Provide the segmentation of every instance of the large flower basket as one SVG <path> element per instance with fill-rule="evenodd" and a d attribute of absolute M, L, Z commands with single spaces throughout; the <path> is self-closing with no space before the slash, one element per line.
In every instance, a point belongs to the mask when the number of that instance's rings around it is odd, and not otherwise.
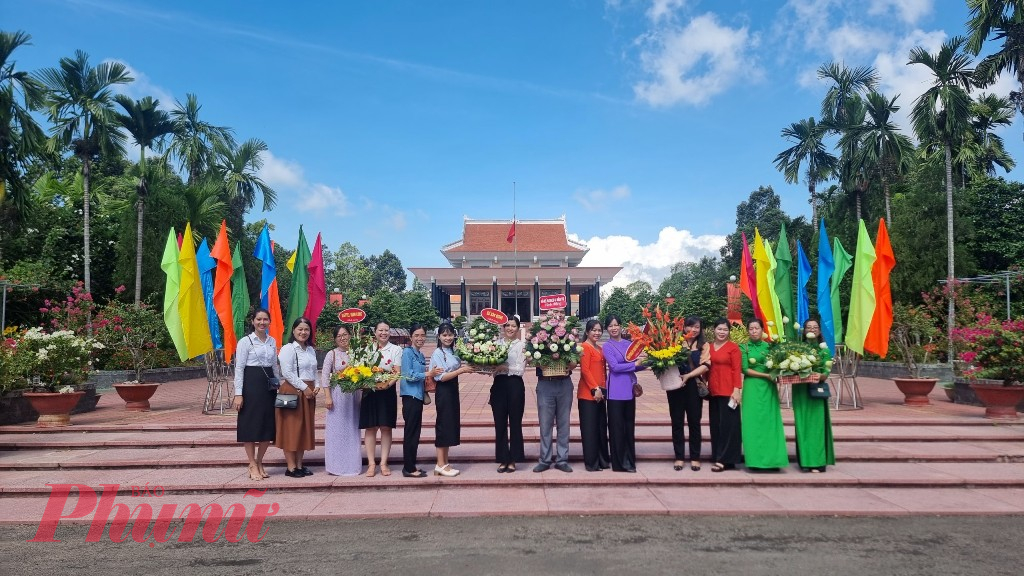
<path fill-rule="evenodd" d="M 151 407 L 149 400 L 155 393 L 159 385 L 155 383 L 122 383 L 118 384 L 114 384 L 115 391 L 126 402 L 125 411 L 150 411 Z"/>
<path fill-rule="evenodd" d="M 670 366 L 659 373 L 657 376 L 659 382 L 662 390 L 667 391 L 675 390 L 681 388 L 682 384 L 679 370 L 677 366 Z"/>
<path fill-rule="evenodd" d="M 904 405 L 909 406 L 922 406 L 931 405 L 928 396 L 935 386 L 938 380 L 934 378 L 892 378 L 897 387 L 904 395 Z"/>
<path fill-rule="evenodd" d="M 778 383 L 781 385 L 789 385 L 809 383 L 817 383 L 820 379 L 820 375 L 816 373 L 813 373 L 807 376 L 791 375 L 778 375 Z"/>
<path fill-rule="evenodd" d="M 999 384 L 994 385 L 973 383 L 969 386 L 975 393 L 980 402 L 986 407 L 985 418 L 1003 420 L 1018 420 L 1016 405 L 1024 399 L 1024 386 L 1006 386 Z"/>
<path fill-rule="evenodd" d="M 80 391 L 71 393 L 25 392 L 23 396 L 39 414 L 36 425 L 38 427 L 61 427 L 70 425 L 70 414 L 84 393 Z"/>
<path fill-rule="evenodd" d="M 568 376 L 569 372 L 566 363 L 561 360 L 555 360 L 540 366 L 541 374 L 546 377 L 561 377 Z"/>

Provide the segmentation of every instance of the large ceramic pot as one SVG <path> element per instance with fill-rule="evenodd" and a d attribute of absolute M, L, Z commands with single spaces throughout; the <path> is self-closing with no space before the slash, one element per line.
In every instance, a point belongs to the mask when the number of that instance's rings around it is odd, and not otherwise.
<path fill-rule="evenodd" d="M 928 395 L 933 389 L 938 381 L 936 378 L 892 378 L 897 387 L 904 395 L 904 405 L 909 406 L 924 406 L 930 404 Z"/>
<path fill-rule="evenodd" d="M 113 385 L 118 395 L 126 402 L 125 410 L 130 411 L 148 411 L 151 409 L 149 400 L 155 393 L 159 385 L 154 383 L 122 383 Z"/>
<path fill-rule="evenodd" d="M 1017 385 L 1009 386 L 994 384 L 987 384 L 971 383 L 970 387 L 985 407 L 985 417 L 991 419 L 1014 420 L 1018 419 L 1016 406 L 1024 399 L 1024 386 Z"/>
<path fill-rule="evenodd" d="M 76 406 L 79 400 L 85 393 L 80 391 L 70 393 L 34 392 L 24 392 L 23 396 L 39 414 L 36 425 L 40 427 L 61 427 L 70 425 L 70 413 Z"/>

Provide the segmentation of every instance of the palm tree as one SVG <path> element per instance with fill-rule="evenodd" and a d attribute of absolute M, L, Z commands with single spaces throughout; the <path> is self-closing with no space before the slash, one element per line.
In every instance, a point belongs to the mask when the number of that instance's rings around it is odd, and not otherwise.
<path fill-rule="evenodd" d="M 78 50 L 73 58 L 61 58 L 58 68 L 48 68 L 38 72 L 37 77 L 47 90 L 44 102 L 52 126 L 49 148 L 54 151 L 69 147 L 82 163 L 83 189 L 84 287 L 87 293 L 91 291 L 90 254 L 90 215 L 91 167 L 93 158 L 101 152 L 123 152 L 123 135 L 117 130 L 114 116 L 112 86 L 132 82 L 132 78 L 123 64 L 116 62 L 104 62 L 93 68 L 86 53 Z"/>
<path fill-rule="evenodd" d="M 788 183 L 795 184 L 799 181 L 801 164 L 806 163 L 805 181 L 808 187 L 809 199 L 812 209 L 812 228 L 817 226 L 817 217 L 816 185 L 831 178 L 836 170 L 838 161 L 836 157 L 827 151 L 823 141 L 826 131 L 824 125 L 816 123 L 815 118 L 811 117 L 792 124 L 782 130 L 781 135 L 795 144 L 777 155 L 774 161 L 776 168 L 784 174 L 785 179 Z"/>
<path fill-rule="evenodd" d="M 891 225 L 890 186 L 892 177 L 898 178 L 907 173 L 911 166 L 914 147 L 910 139 L 899 131 L 898 127 L 891 122 L 891 116 L 901 108 L 895 104 L 898 96 L 888 99 L 879 92 L 873 90 L 868 93 L 866 98 L 864 123 L 851 128 L 842 138 L 856 139 L 859 156 L 856 160 L 856 164 L 867 172 L 878 175 L 883 188 L 886 216 L 886 222 Z M 841 138 L 840 147 L 845 148 L 843 140 Z"/>
<path fill-rule="evenodd" d="M 0 31 L 0 205 L 4 202 L 9 194 L 14 211 L 15 220 L 19 220 L 25 215 L 31 193 L 30 187 L 26 185 L 21 176 L 27 160 L 41 152 L 44 147 L 45 135 L 30 113 L 30 109 L 38 106 L 41 102 L 43 91 L 38 81 L 26 72 L 16 69 L 16 63 L 12 58 L 13 52 L 21 46 L 30 45 L 31 36 L 23 32 L 10 32 Z"/>
<path fill-rule="evenodd" d="M 863 199 L 870 186 L 869 170 L 864 161 L 863 142 L 855 135 L 864 128 L 867 111 L 864 99 L 858 94 L 853 94 L 850 98 L 846 99 L 843 112 L 840 117 L 842 121 L 836 121 L 832 123 L 836 132 L 841 135 L 839 142 L 840 157 L 838 171 L 840 185 L 845 194 L 854 196 L 857 220 L 861 220 Z"/>
<path fill-rule="evenodd" d="M 973 179 L 986 176 L 995 177 L 997 167 L 1002 167 L 1007 173 L 1015 167 L 1015 162 L 1005 148 L 1002 138 L 993 131 L 998 127 L 1011 125 L 1015 114 L 1014 107 L 1009 100 L 992 94 L 984 93 L 972 101 L 970 108 L 972 130 L 965 135 L 965 140 L 953 161 L 964 167 L 969 176 Z"/>
<path fill-rule="evenodd" d="M 953 292 L 955 288 L 952 159 L 952 149 L 970 129 L 970 100 L 969 91 L 973 84 L 973 70 L 969 68 L 971 61 L 970 57 L 962 52 L 965 42 L 963 37 L 958 36 L 945 41 L 935 55 L 920 47 L 911 50 L 908 65 L 917 64 L 926 66 L 934 77 L 932 84 L 915 102 L 911 115 L 914 128 L 922 145 L 939 145 L 944 153 L 947 220 L 947 282 L 950 292 L 947 320 L 947 330 L 949 362 L 953 360 L 952 339 L 955 314 Z"/>
<path fill-rule="evenodd" d="M 266 143 L 261 140 L 253 138 L 246 141 L 236 148 L 219 145 L 214 146 L 214 168 L 218 181 L 222 184 L 228 209 L 227 221 L 230 229 L 236 237 L 241 237 L 245 213 L 255 207 L 257 194 L 262 195 L 262 207 L 264 211 L 272 210 L 276 203 L 276 192 L 256 175 L 264 163 L 260 154 L 268 150 Z"/>
<path fill-rule="evenodd" d="M 979 54 L 987 38 L 995 32 L 994 39 L 1004 41 L 998 51 L 985 57 L 977 66 L 976 75 L 979 86 L 984 87 L 993 84 L 1001 72 L 1009 72 L 1014 74 L 1020 87 L 1020 91 L 1010 92 L 1010 100 L 1024 114 L 1024 0 L 967 0 L 967 5 L 970 11 L 970 18 L 967 24 L 970 32 L 966 47 L 974 56 Z"/>
<path fill-rule="evenodd" d="M 146 149 L 162 145 L 163 138 L 174 131 L 174 125 L 168 112 L 158 109 L 159 101 L 147 96 L 137 102 L 124 95 L 119 95 L 114 99 L 125 110 L 126 114 L 116 114 L 117 121 L 131 136 L 140 149 L 140 177 L 136 188 L 137 236 L 135 290 L 135 305 L 141 305 L 143 241 L 143 227 L 144 205 L 148 189 L 146 174 Z"/>
<path fill-rule="evenodd" d="M 187 185 L 195 184 L 212 163 L 214 147 L 219 144 L 231 150 L 236 146 L 231 128 L 215 126 L 198 118 L 201 107 L 195 94 L 188 93 L 185 103 L 176 100 L 176 107 L 171 112 L 175 128 L 173 141 L 168 151 L 178 158 L 180 169 L 187 169 L 188 176 Z"/>
<path fill-rule="evenodd" d="M 822 123 L 827 125 L 829 129 L 835 132 L 839 132 L 841 127 L 849 124 L 847 116 L 847 104 L 850 99 L 874 89 L 878 81 L 878 75 L 875 69 L 869 66 L 863 66 L 850 69 L 834 62 L 830 62 L 819 67 L 817 73 L 818 79 L 829 80 L 833 83 L 822 100 L 821 111 Z"/>

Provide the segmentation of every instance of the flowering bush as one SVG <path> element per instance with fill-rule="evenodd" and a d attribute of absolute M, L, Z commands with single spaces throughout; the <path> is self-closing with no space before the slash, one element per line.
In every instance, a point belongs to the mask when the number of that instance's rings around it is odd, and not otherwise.
<path fill-rule="evenodd" d="M 561 363 L 578 363 L 582 353 L 582 345 L 580 341 L 580 331 L 578 318 L 570 317 L 559 320 L 553 311 L 549 311 L 542 321 L 533 325 L 531 329 L 531 336 L 526 345 L 526 359 L 536 366 L 550 366 Z"/>
<path fill-rule="evenodd" d="M 23 376 L 29 378 L 33 381 L 38 377 L 40 387 L 53 391 L 65 385 L 77 385 L 86 379 L 90 365 L 90 354 L 95 349 L 102 349 L 104 344 L 76 336 L 73 332 L 64 329 L 48 334 L 40 328 L 32 328 L 25 332 L 19 341 L 15 343 L 16 355 L 22 359 L 21 369 Z"/>
<path fill-rule="evenodd" d="M 912 378 L 918 378 L 920 374 L 919 364 L 927 362 L 929 355 L 937 350 L 936 341 L 941 338 L 941 334 L 929 312 L 924 307 L 916 306 L 909 306 L 899 303 L 895 303 L 893 309 L 893 322 L 890 333 L 890 346 L 898 351 Z"/>
<path fill-rule="evenodd" d="M 95 338 L 102 343 L 114 358 L 118 355 L 127 356 L 130 361 L 130 367 L 135 373 L 135 381 L 144 382 L 143 374 L 145 370 L 154 366 L 160 358 L 158 347 L 166 332 L 161 315 L 146 304 L 137 305 L 112 301 L 103 307 L 97 315 Z M 108 361 L 106 368 L 112 367 Z"/>
<path fill-rule="evenodd" d="M 987 378 L 1003 380 L 1005 385 L 1024 385 L 1024 319 L 1010 320 L 999 322 L 989 315 L 981 313 L 977 315 L 977 324 L 954 330 L 954 340 L 963 343 L 968 349 L 960 354 L 960 358 L 969 365 L 964 374 L 970 378 Z"/>
<path fill-rule="evenodd" d="M 685 319 L 681 316 L 673 318 L 669 312 L 662 312 L 659 304 L 652 313 L 648 307 L 643 307 L 642 314 L 646 321 L 646 325 L 642 328 L 630 322 L 627 329 L 633 341 L 642 343 L 647 357 L 645 362 L 657 375 L 661 375 L 664 371 L 685 361 L 687 357 L 683 353 L 683 326 Z"/>
<path fill-rule="evenodd" d="M 455 343 L 455 351 L 460 359 L 478 367 L 496 366 L 506 362 L 508 355 L 508 344 L 498 342 L 500 330 L 498 326 L 478 317 L 471 324 L 467 334 L 468 340 L 457 339 Z"/>
<path fill-rule="evenodd" d="M 373 339 L 363 334 L 361 326 L 357 324 L 352 326 L 352 336 L 348 353 L 348 362 L 342 361 L 337 370 L 330 377 L 330 387 L 340 387 L 343 392 L 352 392 L 363 389 L 376 388 L 381 389 L 385 388 L 401 377 L 399 374 L 393 374 L 389 359 L 384 367 L 378 366 L 382 356 Z"/>

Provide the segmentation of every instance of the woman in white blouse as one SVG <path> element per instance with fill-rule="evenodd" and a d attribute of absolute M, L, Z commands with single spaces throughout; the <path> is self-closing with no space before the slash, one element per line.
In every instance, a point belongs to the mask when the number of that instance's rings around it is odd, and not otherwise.
<path fill-rule="evenodd" d="M 363 391 L 360 408 L 359 427 L 364 430 L 364 443 L 368 465 L 366 476 L 373 477 L 376 473 L 376 461 L 375 457 L 378 429 L 380 433 L 381 454 L 380 459 L 380 471 L 383 476 L 391 476 L 391 471 L 388 464 L 392 440 L 392 430 L 397 424 L 397 403 L 398 399 L 396 385 L 392 384 L 382 389 L 368 389 Z M 375 344 L 381 356 L 378 366 L 386 372 L 400 373 L 403 351 L 401 347 L 390 343 L 390 325 L 382 320 L 376 324 L 374 332 Z"/>
<path fill-rule="evenodd" d="M 511 316 L 503 327 L 504 341 L 509 344 L 508 362 L 498 367 L 490 391 L 490 402 L 495 428 L 495 460 L 499 464 L 497 473 L 516 472 L 516 462 L 525 462 L 522 422 L 525 408 L 525 388 L 523 377 L 526 365 L 525 352 L 525 343 L 520 338 L 520 322 L 518 316 Z"/>
<path fill-rule="evenodd" d="M 248 459 L 249 478 L 255 482 L 269 477 L 263 466 L 263 458 L 276 433 L 274 403 L 276 389 L 271 386 L 270 379 L 276 377 L 276 342 L 267 332 L 270 322 L 270 316 L 267 310 L 261 308 L 256 310 L 251 321 L 254 331 L 250 334 L 239 339 L 235 354 L 233 407 L 238 413 L 236 438 L 238 442 L 242 442 Z"/>
<path fill-rule="evenodd" d="M 296 408 L 276 408 L 276 430 L 275 445 L 284 451 L 287 467 L 286 476 L 296 478 L 312 475 L 311 471 L 303 465 L 303 452 L 315 448 L 314 422 L 316 389 L 314 385 L 317 367 L 317 361 L 315 351 L 309 343 L 312 332 L 311 323 L 306 317 L 300 317 L 293 322 L 289 344 L 282 347 L 279 358 L 283 378 L 279 394 L 296 394 L 300 397 Z"/>

